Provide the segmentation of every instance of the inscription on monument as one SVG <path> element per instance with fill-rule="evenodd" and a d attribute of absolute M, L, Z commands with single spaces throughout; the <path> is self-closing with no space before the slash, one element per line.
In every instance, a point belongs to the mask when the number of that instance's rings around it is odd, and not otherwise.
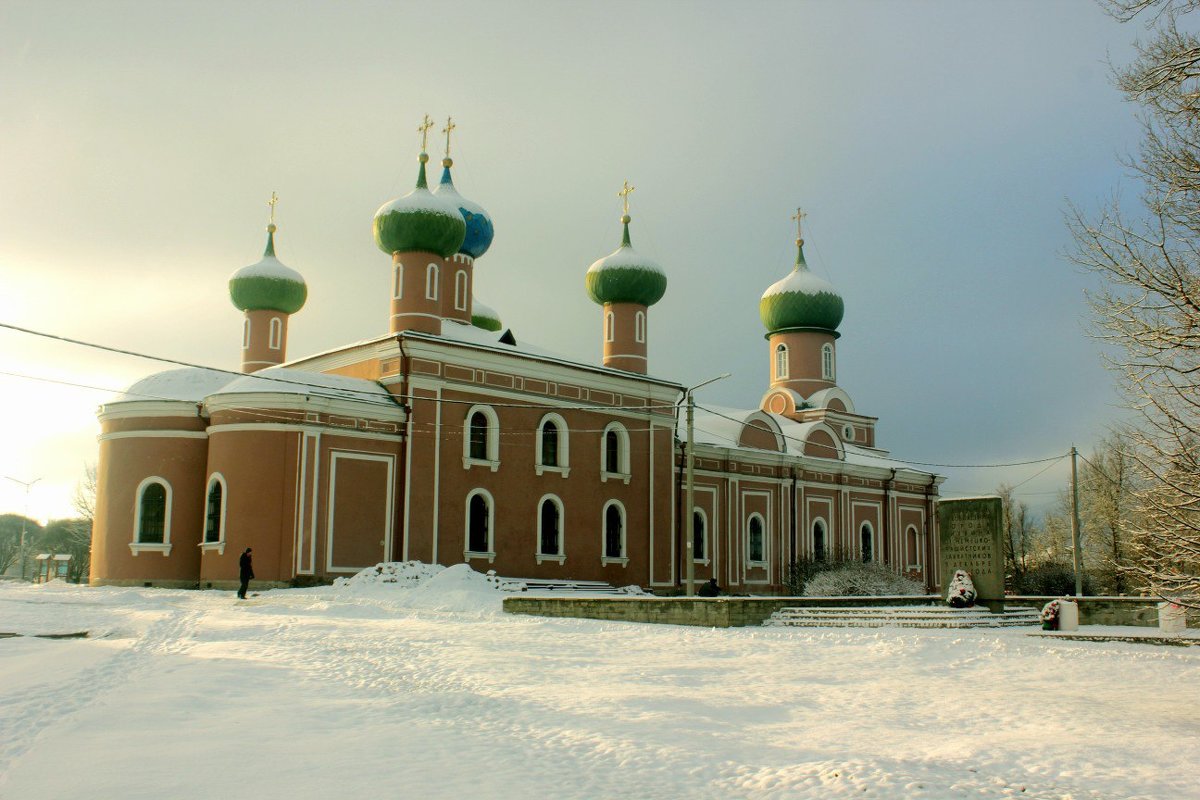
<path fill-rule="evenodd" d="M 997 497 L 945 500 L 938 502 L 939 540 L 940 545 L 939 572 L 943 595 L 955 570 L 962 569 L 970 573 L 978 594 L 978 600 L 993 605 L 1004 601 L 1004 573 L 1001 500 L 998 496 Z"/>

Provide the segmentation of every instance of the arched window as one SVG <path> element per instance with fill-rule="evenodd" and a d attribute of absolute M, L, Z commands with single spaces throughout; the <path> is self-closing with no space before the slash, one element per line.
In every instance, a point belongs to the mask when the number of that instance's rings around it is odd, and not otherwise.
<path fill-rule="evenodd" d="M 762 516 L 754 512 L 750 517 L 748 523 L 748 534 L 747 538 L 748 548 L 748 562 L 752 564 L 760 564 L 765 563 L 765 528 Z"/>
<path fill-rule="evenodd" d="M 426 299 L 433 300 L 438 300 L 438 265 L 431 263 L 427 266 L 426 293 Z"/>
<path fill-rule="evenodd" d="M 138 486 L 135 495 L 135 515 L 133 536 L 130 546 L 133 555 L 146 550 L 161 552 L 165 556 L 169 554 L 171 547 L 170 541 L 171 525 L 172 491 L 170 484 L 164 478 L 153 476 L 145 479 Z"/>
<path fill-rule="evenodd" d="M 602 561 L 607 562 L 619 561 L 623 563 L 627 562 L 626 549 L 625 522 L 625 510 L 620 502 L 614 500 L 607 503 L 603 512 L 603 527 L 604 533 Z"/>
<path fill-rule="evenodd" d="M 277 317 L 273 317 L 270 321 L 269 332 L 269 345 L 270 349 L 277 350 L 281 349 L 282 329 L 282 323 L 281 319 Z"/>
<path fill-rule="evenodd" d="M 402 299 L 403 295 L 403 264 L 398 262 L 397 262 L 394 268 L 394 276 L 393 299 Z"/>
<path fill-rule="evenodd" d="M 539 503 L 538 512 L 538 543 L 537 560 L 539 564 L 544 560 L 557 560 L 560 564 L 565 558 L 563 543 L 563 511 L 561 500 L 553 495 L 545 495 Z"/>
<path fill-rule="evenodd" d="M 218 544 L 224 542 L 225 512 L 226 502 L 224 478 L 218 474 L 214 474 L 210 479 L 207 492 L 205 520 L 204 544 Z"/>
<path fill-rule="evenodd" d="M 494 472 L 499 468 L 499 430 L 498 419 L 494 410 L 490 406 L 478 405 L 469 409 L 464 420 L 463 445 L 463 468 L 470 468 L 473 464 L 488 465 Z"/>
<path fill-rule="evenodd" d="M 467 505 L 466 532 L 466 556 L 486 556 L 491 560 L 494 556 L 493 524 L 494 520 L 494 505 L 490 493 L 482 489 L 477 489 L 468 494 Z"/>
<path fill-rule="evenodd" d="M 605 322 L 605 342 L 613 342 L 615 339 L 615 319 L 612 311 L 607 311 L 604 316 Z"/>
<path fill-rule="evenodd" d="M 163 484 L 155 482 L 149 484 L 143 488 L 139 503 L 139 519 L 137 541 L 143 544 L 164 544 L 166 517 L 166 489 Z"/>
<path fill-rule="evenodd" d="M 823 379 L 831 381 L 835 380 L 834 361 L 834 350 L 832 344 L 827 343 L 822 346 L 822 361 Z"/>
<path fill-rule="evenodd" d="M 789 378 L 788 363 L 788 347 L 784 344 L 778 344 L 775 350 L 775 366 L 776 380 Z"/>
<path fill-rule="evenodd" d="M 646 339 L 646 314 L 642 311 L 637 311 L 635 315 L 635 338 L 637 343 L 645 343 Z"/>
<path fill-rule="evenodd" d="M 569 439 L 566 421 L 559 414 L 551 413 L 545 415 L 539 423 L 535 439 L 535 473 L 540 475 L 547 471 L 555 471 L 567 477 L 569 469 Z"/>
<path fill-rule="evenodd" d="M 693 560 L 702 562 L 707 560 L 707 520 L 706 515 L 703 509 L 696 508 L 693 510 L 692 523 L 693 547 Z"/>
<path fill-rule="evenodd" d="M 249 318 L 244 319 L 243 332 L 243 349 L 248 349 L 250 345 L 251 326 L 251 322 Z"/>
<path fill-rule="evenodd" d="M 456 272 L 455 281 L 455 309 L 461 311 L 467 310 L 467 274 L 463 269 Z"/>
<path fill-rule="evenodd" d="M 816 520 L 813 525 L 812 535 L 813 541 L 812 546 L 813 560 L 819 562 L 824 562 L 827 556 L 826 547 L 826 530 L 825 523 L 821 520 Z"/>
<path fill-rule="evenodd" d="M 909 525 L 906 530 L 906 541 L 908 557 L 907 569 L 912 570 L 921 570 L 923 562 L 922 557 L 920 535 L 916 526 Z"/>
<path fill-rule="evenodd" d="M 863 563 L 870 563 L 873 559 L 873 533 L 871 524 L 864 522 L 861 527 L 860 531 L 861 543 L 861 555 Z"/>
<path fill-rule="evenodd" d="M 614 422 L 607 425 L 602 436 L 601 465 L 601 481 L 606 481 L 610 478 L 621 478 L 628 484 L 630 476 L 629 443 L 628 432 L 621 424 Z"/>

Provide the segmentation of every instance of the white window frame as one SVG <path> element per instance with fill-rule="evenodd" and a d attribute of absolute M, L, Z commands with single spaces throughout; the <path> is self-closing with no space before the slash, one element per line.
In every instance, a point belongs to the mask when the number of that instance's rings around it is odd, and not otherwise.
<path fill-rule="evenodd" d="M 493 472 L 497 471 L 500 463 L 499 452 L 499 422 L 497 414 L 492 407 L 482 404 L 470 406 L 463 421 L 463 469 L 469 469 L 475 466 L 486 466 Z M 483 459 L 472 458 L 470 452 L 471 420 L 476 412 L 482 412 L 488 421 L 486 450 L 487 458 Z"/>
<path fill-rule="evenodd" d="M 141 552 L 160 552 L 164 557 L 169 556 L 172 546 L 170 539 L 173 498 L 173 490 L 169 481 L 162 477 L 155 475 L 143 479 L 136 489 L 134 497 L 134 524 L 130 546 L 132 555 L 136 557 Z M 154 482 L 163 485 L 165 490 L 164 524 L 163 543 L 142 543 L 138 541 L 138 535 L 141 527 L 142 505 L 142 499 L 145 489 Z"/>
<path fill-rule="evenodd" d="M 565 547 L 565 508 L 561 498 L 552 493 L 546 493 L 538 501 L 535 508 L 536 522 L 535 558 L 538 565 L 548 561 L 564 564 L 566 558 Z M 558 511 L 558 554 L 545 554 L 541 552 L 542 534 L 542 507 L 546 501 L 554 503 Z"/>
<path fill-rule="evenodd" d="M 640 310 L 635 313 L 635 341 L 638 343 L 646 343 L 646 313 Z"/>
<path fill-rule="evenodd" d="M 465 270 L 457 270 L 455 278 L 455 309 L 459 311 L 466 311 L 467 307 L 467 274 Z"/>
<path fill-rule="evenodd" d="M 767 534 L 766 522 L 762 514 L 753 511 L 747 518 L 746 529 L 746 558 L 748 566 L 761 567 L 766 567 L 768 563 Z M 762 540 L 762 559 L 756 560 L 751 557 L 753 550 L 751 543 L 752 522 L 757 519 L 759 523 Z"/>
<path fill-rule="evenodd" d="M 403 285 L 404 267 L 401 262 L 396 262 L 394 269 L 393 299 L 403 299 Z"/>
<path fill-rule="evenodd" d="M 876 540 L 874 527 L 870 521 L 863 521 L 859 527 L 858 533 L 859 559 L 860 563 L 876 563 L 878 560 L 878 549 Z M 862 535 L 865 528 L 871 542 L 871 558 L 868 562 L 862 558 L 862 545 L 863 537 Z"/>
<path fill-rule="evenodd" d="M 269 348 L 273 350 L 280 350 L 282 345 L 282 320 L 278 317 L 271 317 L 269 325 Z"/>
<path fill-rule="evenodd" d="M 614 312 L 610 311 L 605 312 L 605 343 L 611 343 L 615 341 L 615 319 Z"/>
<path fill-rule="evenodd" d="M 626 567 L 629 561 L 627 545 L 627 514 L 624 506 L 619 500 L 613 499 L 606 502 L 601 511 L 601 538 L 600 549 L 602 565 L 615 564 Z M 621 521 L 620 540 L 620 556 L 614 557 L 607 556 L 607 518 L 609 508 L 614 506 L 618 509 Z"/>
<path fill-rule="evenodd" d="M 809 545 L 809 551 L 813 561 L 817 561 L 817 553 L 815 545 L 815 529 L 819 523 L 823 532 L 824 538 L 823 546 L 824 552 L 824 557 L 820 560 L 827 564 L 830 560 L 831 553 L 830 530 L 829 525 L 823 517 L 818 516 L 811 519 L 808 531 Z"/>
<path fill-rule="evenodd" d="M 619 480 L 628 485 L 631 479 L 630 456 L 630 441 L 627 429 L 621 423 L 613 421 L 604 428 L 600 439 L 601 481 Z M 606 443 L 610 431 L 616 432 L 618 440 L 618 472 L 608 472 L 607 451 Z"/>
<path fill-rule="evenodd" d="M 563 478 L 567 478 L 570 472 L 569 457 L 569 429 L 565 420 L 561 415 L 552 412 L 544 415 L 538 424 L 535 434 L 535 474 L 540 476 L 547 472 L 560 474 Z M 544 426 L 549 423 L 558 427 L 557 465 L 546 465 L 542 463 L 543 453 L 543 440 Z"/>
<path fill-rule="evenodd" d="M 201 529 L 201 541 L 199 545 L 201 551 L 217 551 L 220 556 L 224 554 L 226 542 L 226 512 L 228 505 L 228 484 L 222 473 L 214 472 L 210 477 L 206 487 L 204 498 L 204 510 L 203 523 Z M 214 484 L 221 484 L 221 502 L 217 540 L 210 542 L 206 540 L 208 523 L 208 507 L 209 497 Z"/>
<path fill-rule="evenodd" d="M 775 374 L 776 380 L 789 379 L 788 356 L 789 350 L 786 344 L 780 343 L 775 347 Z"/>
<path fill-rule="evenodd" d="M 906 565 L 906 570 L 912 570 L 923 571 L 923 565 L 922 561 L 923 551 L 922 531 L 916 525 L 910 524 L 905 528 L 905 546 L 908 547 L 908 535 L 911 530 L 914 534 L 912 538 L 913 545 L 912 552 L 908 553 L 909 559 L 912 563 Z"/>
<path fill-rule="evenodd" d="M 243 334 L 243 342 L 242 349 L 245 350 L 249 349 L 250 345 L 251 329 L 251 321 L 249 317 L 244 319 Z"/>
<path fill-rule="evenodd" d="M 709 565 L 711 561 L 711 545 L 709 531 L 709 521 L 707 513 L 703 507 L 697 505 L 693 507 L 693 514 L 690 522 L 688 534 L 693 537 L 693 548 L 692 552 L 694 564 L 705 566 Z M 704 548 L 704 558 L 701 559 L 695 558 L 694 533 L 694 522 L 696 513 L 699 513 L 701 520 L 701 538 Z"/>
<path fill-rule="evenodd" d="M 435 263 L 431 263 L 427 265 L 426 274 L 426 299 L 436 301 L 438 297 L 439 266 Z"/>
<path fill-rule="evenodd" d="M 495 549 L 495 500 L 489 491 L 480 487 L 469 492 L 466 498 L 464 509 L 464 561 L 468 562 L 473 559 L 486 559 L 489 564 L 494 562 L 496 556 Z M 470 546 L 470 525 L 471 519 L 470 510 L 472 499 L 476 496 L 482 496 L 487 504 L 488 512 L 488 518 L 487 531 L 488 539 L 486 551 L 471 551 Z"/>
<path fill-rule="evenodd" d="M 834 349 L 832 344 L 826 342 L 822 347 L 822 369 L 823 379 L 830 381 L 835 381 Z"/>

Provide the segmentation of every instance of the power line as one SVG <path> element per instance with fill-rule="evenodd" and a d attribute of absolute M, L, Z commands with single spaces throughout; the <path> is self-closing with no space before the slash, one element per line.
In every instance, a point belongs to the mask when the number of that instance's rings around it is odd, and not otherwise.
<path fill-rule="evenodd" d="M 397 405 L 397 401 L 411 402 L 416 401 L 466 405 L 478 405 L 477 401 L 442 398 L 415 397 L 411 394 L 403 395 L 389 395 L 389 400 L 379 400 L 376 390 L 333 387 L 307 381 L 257 373 L 248 373 L 203 365 L 104 345 L 0 322 L 0 328 L 107 352 L 230 375 L 232 377 L 253 377 L 263 380 L 321 390 L 309 393 L 317 396 L 339 399 L 338 393 L 349 393 L 366 396 L 351 398 L 355 401 L 390 407 Z M 650 412 L 656 410 L 676 408 L 674 403 L 657 405 L 648 403 L 640 405 L 570 404 L 553 406 L 560 409 L 605 411 L 614 410 Z M 493 403 L 485 404 L 495 408 L 522 408 L 543 409 L 549 407 L 544 403 Z M 135 392 L 115 390 L 106 390 L 121 394 L 145 396 L 155 399 L 178 399 L 157 397 Z M 35 380 L 56 381 L 15 373 L 4 373 Z M 60 382 L 68 385 L 105 390 L 100 388 L 66 382 Z M 325 375 L 331 373 L 315 373 Z"/>

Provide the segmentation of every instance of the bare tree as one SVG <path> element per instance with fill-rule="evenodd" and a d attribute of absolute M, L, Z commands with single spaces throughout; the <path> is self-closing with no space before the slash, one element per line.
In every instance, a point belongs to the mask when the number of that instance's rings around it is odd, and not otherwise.
<path fill-rule="evenodd" d="M 95 463 L 84 463 L 84 476 L 76 486 L 71 503 L 79 517 L 72 521 L 72 529 L 66 545 L 66 551 L 72 555 L 68 570 L 68 580 L 78 583 L 87 579 L 90 571 L 90 558 L 97 489 L 97 467 Z"/>
<path fill-rule="evenodd" d="M 996 490 L 1002 501 L 1002 524 L 1005 535 L 1005 548 L 1006 570 L 1010 584 L 1017 585 L 1031 565 L 1038 535 L 1038 528 L 1027 504 L 1016 499 L 1011 486 L 1003 484 Z"/>
<path fill-rule="evenodd" d="M 1182 17 L 1200 7 L 1200 0 L 1109 0 L 1103 3 L 1117 19 L 1130 20 L 1145 11 L 1154 30 L 1150 41 L 1139 44 L 1136 62 L 1116 73 L 1117 86 L 1142 110 L 1143 143 L 1127 164 L 1142 184 L 1142 210 L 1127 215 L 1116 200 L 1092 220 L 1074 207 L 1068 217 L 1076 243 L 1073 260 L 1104 279 L 1106 288 L 1090 295 L 1095 334 L 1112 345 L 1110 359 L 1138 421 L 1127 431 L 1129 465 L 1142 486 L 1134 493 L 1140 512 L 1132 530 L 1132 566 L 1157 593 L 1194 604 L 1200 595 L 1200 471 L 1196 446 L 1200 436 L 1200 39 L 1178 26 Z"/>

